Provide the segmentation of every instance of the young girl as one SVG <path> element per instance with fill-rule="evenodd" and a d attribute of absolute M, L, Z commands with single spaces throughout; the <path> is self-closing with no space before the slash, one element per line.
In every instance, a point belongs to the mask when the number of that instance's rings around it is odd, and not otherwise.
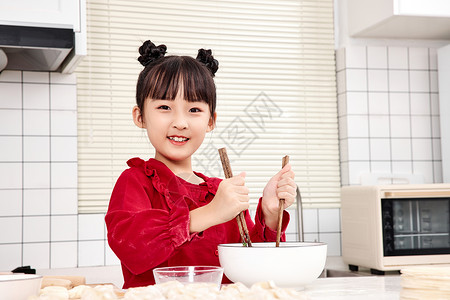
<path fill-rule="evenodd" d="M 206 133 L 214 129 L 216 120 L 216 91 L 213 77 L 218 68 L 218 63 L 211 54 L 211 50 L 200 49 L 196 59 L 186 56 L 165 56 L 166 45 L 155 46 L 151 41 L 146 41 L 139 49 L 139 61 L 144 67 L 138 78 L 136 96 L 137 104 L 133 109 L 133 120 L 137 126 L 146 130 L 150 141 L 155 149 L 155 157 L 146 161 L 134 157 L 127 162 L 129 167 L 119 177 L 112 193 L 108 211 L 105 218 L 108 231 L 108 241 L 111 248 L 121 261 L 125 288 L 149 285 L 155 283 L 152 271 L 155 267 L 190 265 L 219 265 L 217 246 L 223 243 L 239 243 L 241 239 L 235 216 L 244 211 L 252 242 L 276 241 L 279 198 L 285 198 L 285 208 L 293 203 L 296 193 L 294 174 L 289 164 L 271 178 L 265 188 L 259 201 L 254 224 L 249 215 L 249 191 L 245 184 L 245 173 L 226 179 L 211 178 L 192 170 L 191 157 L 203 142 Z M 281 240 L 285 240 L 284 232 L 289 221 L 289 214 L 284 211 Z M 230 281 L 224 276 L 224 283 Z"/>

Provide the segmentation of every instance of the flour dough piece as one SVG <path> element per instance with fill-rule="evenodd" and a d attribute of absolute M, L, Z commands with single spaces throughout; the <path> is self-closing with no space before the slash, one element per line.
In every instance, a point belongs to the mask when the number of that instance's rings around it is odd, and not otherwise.
<path fill-rule="evenodd" d="M 39 297 L 38 299 L 43 300 L 64 300 L 69 299 L 69 295 L 68 291 L 65 287 L 59 286 L 47 286 L 40 290 Z"/>
<path fill-rule="evenodd" d="M 268 295 L 266 299 L 271 299 L 300 300 L 307 299 L 303 292 L 298 292 L 293 289 L 283 288 L 277 287 L 273 281 L 262 282 L 256 283 L 251 287 L 251 291 L 257 294 L 264 295 Z"/>
<path fill-rule="evenodd" d="M 84 285 L 79 285 L 69 290 L 68 291 L 69 295 L 69 299 L 81 299 L 81 298 L 83 294 L 86 290 L 92 289 L 92 287 Z"/>
<path fill-rule="evenodd" d="M 229 285 L 223 286 L 220 294 L 217 300 L 276 300 L 280 299 L 287 300 L 307 300 L 306 296 L 301 292 L 298 292 L 292 289 L 280 288 L 275 285 L 273 281 L 268 281 L 264 282 L 259 282 L 252 285 L 250 289 L 245 286 L 241 283 L 237 283 Z"/>
<path fill-rule="evenodd" d="M 249 293 L 250 289 L 248 288 L 243 284 L 239 282 L 227 285 L 223 285 L 220 291 L 218 298 L 218 300 L 241 300 L 244 295 Z"/>
<path fill-rule="evenodd" d="M 93 288 L 84 290 L 81 297 L 82 300 L 112 300 L 119 299 L 115 292 L 114 291 L 114 286 L 110 285 L 98 285 Z"/>
<path fill-rule="evenodd" d="M 123 293 L 123 297 L 118 297 L 112 285 L 99 285 L 94 287 L 83 285 L 77 286 L 69 290 L 62 287 L 52 286 L 41 289 L 41 293 L 39 297 L 31 298 L 27 300 L 64 300 L 68 299 L 95 300 L 181 300 L 283 300 L 303 300 L 307 299 L 302 292 L 298 292 L 290 289 L 279 288 L 271 281 L 255 283 L 250 289 L 241 283 L 225 285 L 219 290 L 216 284 L 206 283 L 196 283 L 184 285 L 175 281 L 165 283 L 128 289 Z"/>
<path fill-rule="evenodd" d="M 124 296 L 124 300 L 165 300 L 166 298 L 163 294 L 159 288 L 154 285 L 150 285 L 145 287 L 129 288 L 126 292 Z"/>

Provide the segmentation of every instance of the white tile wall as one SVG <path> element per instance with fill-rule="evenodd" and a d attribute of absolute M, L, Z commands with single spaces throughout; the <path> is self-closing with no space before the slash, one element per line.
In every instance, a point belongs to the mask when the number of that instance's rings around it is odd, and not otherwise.
<path fill-rule="evenodd" d="M 442 181 L 440 146 L 439 112 L 437 78 L 436 49 L 423 47 L 350 46 L 347 48 L 338 50 L 336 55 L 339 59 L 339 73 L 345 73 L 347 76 L 337 76 L 338 93 L 341 163 L 341 177 L 343 185 L 361 184 L 361 175 L 373 172 L 415 174 L 423 177 L 426 183 L 437 183 Z"/>
<path fill-rule="evenodd" d="M 388 77 L 389 91 L 392 92 L 407 92 L 409 89 L 409 75 L 407 70 L 399 70 L 392 69 L 388 70 Z"/>
<path fill-rule="evenodd" d="M 23 135 L 39 135 L 48 136 L 50 133 L 50 114 L 48 110 L 23 110 Z"/>
<path fill-rule="evenodd" d="M 411 111 L 411 115 L 421 115 L 430 116 L 431 112 L 431 105 L 430 94 L 426 93 L 412 93 L 410 96 Z"/>
<path fill-rule="evenodd" d="M 23 245 L 23 265 L 27 265 L 32 266 L 37 269 L 48 269 L 50 266 L 50 243 L 27 243 Z"/>
<path fill-rule="evenodd" d="M 2 235 L 0 235 L 0 243 L 17 243 L 21 241 L 22 239 L 22 217 L 3 217 L 5 218 L 0 218 L 0 228 L 2 228 Z"/>
<path fill-rule="evenodd" d="M 0 136 L 11 135 L 21 135 L 22 133 L 22 111 L 20 110 L 6 109 L 0 109 Z"/>
<path fill-rule="evenodd" d="M 0 162 L 0 189 L 21 189 L 22 187 L 22 163 L 16 163 Z"/>
<path fill-rule="evenodd" d="M 24 83 L 22 89 L 23 87 L 23 109 L 44 109 L 49 110 L 49 85 L 47 84 L 28 83 Z"/>
<path fill-rule="evenodd" d="M 367 67 L 367 54 L 366 47 L 359 46 L 355 46 L 350 48 L 345 49 L 344 54 L 345 61 L 343 63 L 346 69 L 355 69 L 359 68 L 366 69 Z"/>
<path fill-rule="evenodd" d="M 347 106 L 347 110 L 342 113 L 345 115 L 349 114 L 352 115 L 356 115 L 367 114 L 368 112 L 368 94 L 365 92 L 347 92 L 346 94 L 342 94 L 342 96 L 344 100 L 343 104 Z"/>
<path fill-rule="evenodd" d="M 377 46 L 379 47 L 373 46 L 375 47 L 371 47 L 367 48 L 367 67 L 370 69 L 387 69 L 387 62 L 388 64 L 387 55 L 387 47 L 383 46 Z"/>
<path fill-rule="evenodd" d="M 61 162 L 51 162 L 51 184 L 53 188 L 77 188 L 77 162 L 67 162 L 69 163 Z"/>
<path fill-rule="evenodd" d="M 79 241 L 79 266 L 98 266 L 105 265 L 105 240 L 99 241 Z"/>
<path fill-rule="evenodd" d="M 50 136 L 25 136 L 20 139 L 23 140 L 23 160 L 27 162 L 50 162 Z M 22 151 L 18 152 L 21 153 Z"/>
<path fill-rule="evenodd" d="M 76 100 L 76 76 L 45 72 L 3 71 L 0 76 L 0 159 L 0 271 L 9 271 L 21 265 L 30 265 L 35 268 L 75 267 L 79 265 L 78 254 L 78 242 L 77 185 L 77 139 Z"/>
<path fill-rule="evenodd" d="M 51 85 L 51 108 L 59 110 L 61 109 L 66 110 L 76 110 L 77 106 L 76 95 L 76 85 Z"/>
<path fill-rule="evenodd" d="M 368 87 L 367 72 L 366 70 L 354 69 L 347 69 L 346 74 L 346 81 L 345 90 L 348 91 L 366 91 Z"/>
<path fill-rule="evenodd" d="M 319 236 L 319 241 L 327 243 L 327 255 L 330 256 L 337 256 L 341 255 L 341 234 L 339 233 L 320 233 Z"/>
<path fill-rule="evenodd" d="M 351 157 L 355 160 L 368 160 L 370 156 L 369 145 L 369 139 L 365 138 L 349 138 L 347 148 L 348 146 L 348 156 Z"/>
<path fill-rule="evenodd" d="M 74 241 L 75 242 L 52 242 L 50 246 L 51 256 L 50 260 L 50 264 L 51 268 L 72 268 L 78 266 L 78 242 Z"/>
<path fill-rule="evenodd" d="M 65 162 L 77 162 L 77 137 L 73 136 L 55 136 L 51 138 L 51 153 L 52 161 Z"/>
<path fill-rule="evenodd" d="M 54 215 L 56 216 L 51 216 L 51 240 L 60 242 L 63 241 L 78 241 L 78 220 L 76 215 L 72 215 L 66 216 Z"/>
<path fill-rule="evenodd" d="M 370 137 L 375 138 L 380 138 L 389 136 L 390 128 L 390 126 L 389 117 L 385 115 L 369 115 L 369 133 Z"/>
<path fill-rule="evenodd" d="M 114 253 L 110 248 L 107 242 L 105 242 L 105 265 L 120 265 L 120 261 Z"/>
<path fill-rule="evenodd" d="M 2 257 L 1 264 L 1 269 L 10 271 L 19 266 L 23 265 L 22 262 L 22 244 L 18 243 L 14 244 L 4 244 L 0 245 L 0 257 Z"/>
<path fill-rule="evenodd" d="M 410 108 L 409 93 L 397 92 L 395 93 L 390 93 L 389 96 L 389 106 L 391 117 L 398 115 L 409 115 L 410 113 Z"/>
<path fill-rule="evenodd" d="M 0 82 L 22 82 L 22 72 L 12 71 L 5 70 L 0 73 Z"/>
<path fill-rule="evenodd" d="M 43 163 L 33 162 L 29 163 L 25 162 L 23 165 L 23 186 L 25 189 L 34 188 L 50 188 L 50 167 L 49 163 Z"/>
<path fill-rule="evenodd" d="M 389 101 L 388 94 L 385 92 L 370 92 L 368 93 L 367 94 L 368 98 L 369 108 L 368 112 L 373 115 L 385 115 L 389 114 Z"/>
<path fill-rule="evenodd" d="M 45 72 L 36 72 L 24 71 L 26 72 L 21 72 L 23 73 L 22 78 L 23 76 L 23 82 L 28 83 L 49 83 L 49 73 Z"/>
<path fill-rule="evenodd" d="M 50 216 L 23 216 L 23 243 L 32 242 L 50 242 Z"/>
<path fill-rule="evenodd" d="M 378 92 L 387 91 L 388 89 L 388 71 L 386 70 L 373 69 L 368 69 L 367 74 L 368 72 L 368 90 L 372 92 Z"/>
<path fill-rule="evenodd" d="M 56 215 L 76 215 L 78 210 L 77 201 L 77 189 L 73 188 L 67 188 L 63 189 L 51 189 L 51 214 Z"/>
<path fill-rule="evenodd" d="M 408 69 L 408 48 L 404 47 L 388 47 L 388 68 L 391 69 Z"/>
<path fill-rule="evenodd" d="M 6 162 L 9 161 L 13 161 L 17 162 L 22 160 L 22 138 L 17 136 L 0 136 L 0 161 Z"/>
<path fill-rule="evenodd" d="M 51 135 L 62 136 L 77 136 L 77 117 L 76 110 L 52 110 L 51 113 Z"/>
<path fill-rule="evenodd" d="M 409 48 L 409 68 L 413 70 L 428 70 L 429 68 L 429 52 L 428 48 Z"/>
<path fill-rule="evenodd" d="M 20 84 L 19 83 L 1 82 L 0 83 L 0 90 L 2 91 L 2 95 L 0 98 L 0 104 L 3 109 L 21 109 L 22 107 L 22 88 Z"/>
<path fill-rule="evenodd" d="M 19 190 L 8 189 L 4 190 L 0 190 L 0 211 L 2 216 L 20 216 L 22 213 L 22 190 Z"/>
<path fill-rule="evenodd" d="M 429 86 L 430 79 L 430 75 L 428 71 L 418 70 L 410 70 L 409 72 L 409 76 L 410 80 L 409 83 L 410 91 L 413 92 L 430 92 L 430 84 Z"/>
<path fill-rule="evenodd" d="M 23 192 L 23 216 L 33 216 L 42 215 L 46 216 L 50 214 L 50 189 L 24 189 Z"/>
<path fill-rule="evenodd" d="M 85 240 L 102 240 L 105 238 L 104 221 L 104 214 L 84 214 L 79 216 L 79 235 L 80 239 Z"/>
<path fill-rule="evenodd" d="M 328 244 L 328 256 L 337 256 L 341 255 L 341 244 L 340 221 L 340 208 L 321 208 L 319 209 L 303 209 L 303 217 L 304 239 L 306 241 L 320 241 Z"/>

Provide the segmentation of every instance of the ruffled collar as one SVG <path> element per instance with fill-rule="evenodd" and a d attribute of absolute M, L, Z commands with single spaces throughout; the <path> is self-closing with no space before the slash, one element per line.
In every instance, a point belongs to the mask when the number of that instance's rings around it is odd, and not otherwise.
<path fill-rule="evenodd" d="M 204 175 L 204 174 L 194 171 L 194 174 L 199 177 L 205 181 L 198 185 L 190 183 L 179 177 L 174 174 L 164 163 L 153 158 L 146 161 L 138 157 L 127 160 L 128 166 L 133 167 L 137 167 L 142 169 L 146 176 L 153 178 L 154 186 L 160 193 L 164 194 L 164 191 L 170 190 L 179 191 L 180 183 L 183 182 L 193 186 L 207 186 L 208 192 L 215 195 L 219 184 L 220 184 L 221 180 L 220 178 L 210 177 Z"/>

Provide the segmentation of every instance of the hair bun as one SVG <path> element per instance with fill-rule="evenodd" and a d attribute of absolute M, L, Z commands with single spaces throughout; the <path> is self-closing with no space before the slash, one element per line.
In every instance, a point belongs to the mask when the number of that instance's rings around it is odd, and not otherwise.
<path fill-rule="evenodd" d="M 139 53 L 141 54 L 138 60 L 144 67 L 148 65 L 158 59 L 163 58 L 166 53 L 167 48 L 165 45 L 161 45 L 157 46 L 149 40 L 148 40 L 143 43 L 143 44 L 139 49 Z"/>
<path fill-rule="evenodd" d="M 213 57 L 212 52 L 209 48 L 208 50 L 203 49 L 199 49 L 198 52 L 197 58 L 196 59 L 205 65 L 211 72 L 213 76 L 217 72 L 219 64 L 219 62 Z"/>

